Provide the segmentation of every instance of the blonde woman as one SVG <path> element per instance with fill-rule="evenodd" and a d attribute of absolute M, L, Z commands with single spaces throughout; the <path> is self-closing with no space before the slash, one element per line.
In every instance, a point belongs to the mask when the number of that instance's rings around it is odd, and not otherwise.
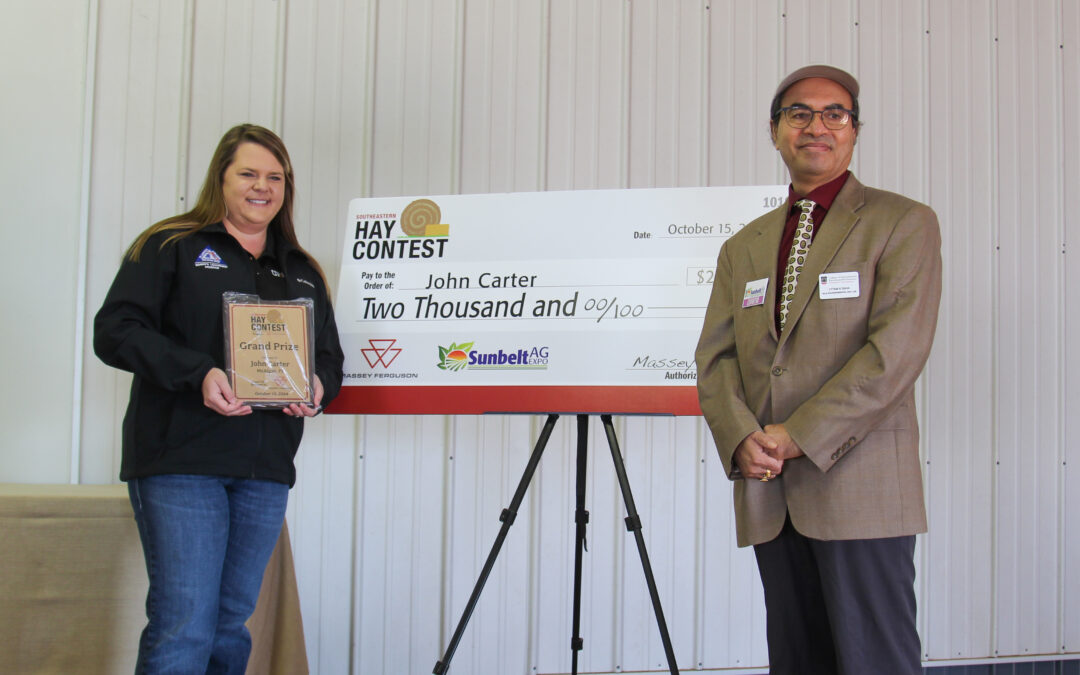
<path fill-rule="evenodd" d="M 95 322 L 94 349 L 104 363 L 134 373 L 128 408 L 123 423 L 121 479 L 127 482 L 148 570 L 147 624 L 140 639 L 137 673 L 244 673 L 252 642 L 244 624 L 254 610 L 264 570 L 282 526 L 289 489 L 295 481 L 294 456 L 302 436 L 304 417 L 315 415 L 340 390 L 343 358 L 325 278 L 318 263 L 298 244 L 293 224 L 294 177 L 288 154 L 279 137 L 263 127 L 244 124 L 227 131 L 212 158 L 198 202 L 191 211 L 151 225 L 130 247 Z M 253 409 L 237 400 L 225 372 L 222 295 L 230 291 L 257 295 L 264 300 L 312 299 L 314 304 L 314 407 L 294 403 L 281 410 Z"/>

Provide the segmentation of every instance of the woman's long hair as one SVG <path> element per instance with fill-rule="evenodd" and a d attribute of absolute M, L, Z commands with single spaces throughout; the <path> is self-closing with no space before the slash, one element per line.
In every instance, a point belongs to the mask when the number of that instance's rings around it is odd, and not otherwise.
<path fill-rule="evenodd" d="M 171 235 L 163 240 L 162 247 L 224 219 L 226 212 L 223 190 L 223 182 L 226 169 L 234 160 L 238 148 L 242 143 L 249 142 L 259 145 L 271 152 L 284 169 L 285 188 L 281 207 L 269 226 L 281 237 L 305 256 L 319 274 L 329 295 L 329 286 L 321 266 L 299 243 L 295 231 L 293 219 L 294 175 L 290 158 L 283 142 L 275 133 L 261 126 L 250 124 L 241 124 L 229 129 L 222 137 L 213 155 L 198 199 L 190 211 L 164 219 L 152 225 L 139 235 L 124 255 L 132 261 L 137 261 L 144 246 L 151 237 L 161 232 L 172 231 Z"/>

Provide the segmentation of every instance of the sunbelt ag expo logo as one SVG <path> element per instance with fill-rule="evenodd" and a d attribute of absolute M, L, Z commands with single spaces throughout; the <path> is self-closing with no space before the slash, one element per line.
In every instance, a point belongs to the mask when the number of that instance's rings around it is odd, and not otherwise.
<path fill-rule="evenodd" d="M 469 354 L 474 344 L 473 342 L 459 344 L 453 343 L 448 347 L 438 346 L 439 355 L 438 368 L 454 372 L 464 369 L 468 364 Z"/>
<path fill-rule="evenodd" d="M 437 367 L 443 370 L 454 372 L 465 370 L 544 370 L 548 369 L 549 350 L 547 346 L 532 346 L 484 351 L 474 348 L 475 342 L 452 343 L 448 346 L 439 346 Z"/>

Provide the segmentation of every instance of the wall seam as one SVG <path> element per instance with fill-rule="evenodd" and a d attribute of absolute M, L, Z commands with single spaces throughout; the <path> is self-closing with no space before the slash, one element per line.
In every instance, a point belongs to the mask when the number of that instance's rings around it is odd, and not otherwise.
<path fill-rule="evenodd" d="M 90 0 L 87 17 L 84 85 L 81 177 L 79 211 L 79 230 L 76 253 L 76 290 L 75 305 L 72 392 L 69 483 L 76 484 L 80 483 L 82 451 L 81 439 L 82 433 L 84 368 L 85 364 L 84 354 L 86 342 L 86 310 L 88 273 L 90 200 L 93 145 L 99 0 Z"/>
<path fill-rule="evenodd" d="M 1057 634 L 1056 647 L 1065 653 L 1065 631 L 1066 613 L 1065 609 L 1067 536 L 1066 483 L 1066 440 L 1067 391 L 1066 386 L 1068 360 L 1065 347 L 1068 339 L 1067 275 L 1065 266 L 1066 238 L 1065 167 L 1064 142 L 1054 143 L 1055 155 L 1054 167 L 1058 167 L 1056 184 L 1057 196 L 1055 203 L 1061 257 L 1055 256 L 1058 261 L 1056 268 L 1056 286 L 1063 291 L 1059 294 L 1056 314 L 1058 318 L 1057 362 L 1062 365 L 1066 377 L 1058 377 L 1057 413 L 1058 425 L 1056 443 L 1058 449 L 1057 494 L 1058 515 L 1057 560 Z M 1064 110 L 1065 101 L 1064 24 L 1065 14 L 1063 2 L 1059 0 L 1055 4 L 1056 29 L 1054 34 L 1057 56 L 1054 60 L 1056 71 L 1053 75 L 1054 92 L 1057 97 L 1053 107 L 1057 118 L 1055 137 L 1064 141 L 1065 137 Z"/>

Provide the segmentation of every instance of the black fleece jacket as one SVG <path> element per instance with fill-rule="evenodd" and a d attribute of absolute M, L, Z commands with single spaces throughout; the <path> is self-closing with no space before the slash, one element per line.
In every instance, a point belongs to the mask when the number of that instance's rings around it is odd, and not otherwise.
<path fill-rule="evenodd" d="M 212 367 L 225 369 L 222 294 L 227 291 L 255 294 L 269 300 L 312 298 L 314 302 L 314 339 L 315 371 L 324 387 L 323 406 L 336 396 L 341 386 L 343 357 L 329 295 L 321 277 L 305 255 L 269 230 L 266 251 L 257 261 L 225 229 L 220 222 L 161 247 L 170 233 L 160 233 L 147 240 L 136 263 L 125 257 L 94 323 L 94 351 L 106 364 L 134 373 L 128 408 L 123 423 L 121 481 L 150 475 L 183 473 L 265 479 L 292 485 L 295 481 L 294 457 L 303 432 L 303 421 L 276 410 L 255 410 L 250 416 L 225 417 L 204 406 L 201 391 L 202 380 Z"/>

